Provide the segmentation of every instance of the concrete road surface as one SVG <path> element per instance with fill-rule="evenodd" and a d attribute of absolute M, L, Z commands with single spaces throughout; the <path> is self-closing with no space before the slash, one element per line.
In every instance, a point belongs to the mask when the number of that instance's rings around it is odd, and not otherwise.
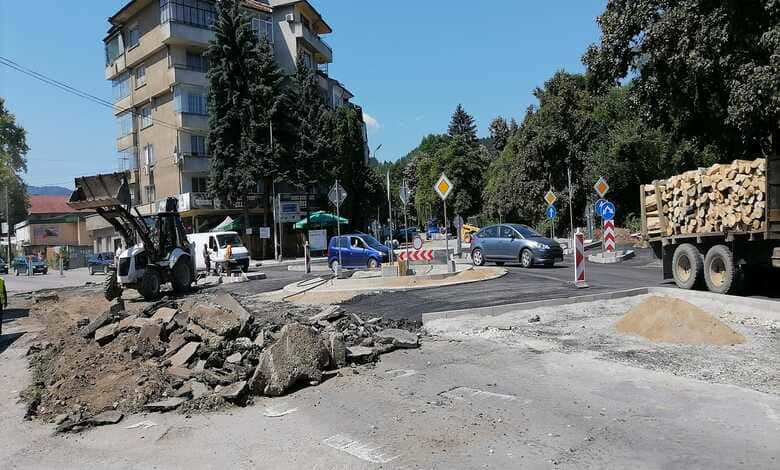
<path fill-rule="evenodd" d="M 24 355 L 33 335 L 21 336 L 0 355 L 0 420 L 3 428 L 0 461 L 5 469 L 202 468 L 261 469 L 484 468 L 649 469 L 778 468 L 780 455 L 780 397 L 731 386 L 717 385 L 595 359 L 588 353 L 547 352 L 477 340 L 463 342 L 425 341 L 420 350 L 400 351 L 384 356 L 376 368 L 343 369 L 340 376 L 280 399 L 259 398 L 254 406 L 213 414 L 186 416 L 175 413 L 128 416 L 120 424 L 90 430 L 78 435 L 52 435 L 53 426 L 23 420 L 24 408 L 16 398 L 29 379 Z M 20 319 L 13 328 L 34 331 L 36 326 Z M 153 424 L 148 428 L 126 429 L 145 420 Z"/>

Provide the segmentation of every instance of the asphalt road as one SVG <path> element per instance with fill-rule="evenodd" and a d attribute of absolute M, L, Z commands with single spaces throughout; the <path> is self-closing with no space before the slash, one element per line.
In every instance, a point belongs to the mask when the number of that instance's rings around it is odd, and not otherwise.
<path fill-rule="evenodd" d="M 368 311 L 397 319 L 420 320 L 422 313 L 482 307 L 616 291 L 642 287 L 675 285 L 662 279 L 661 265 L 653 256 L 651 250 L 638 250 L 635 258 L 622 263 L 606 265 L 586 263 L 586 278 L 589 288 L 579 289 L 573 286 L 574 273 L 571 258 L 567 258 L 563 263 L 551 268 L 538 267 L 526 270 L 516 265 L 506 265 L 508 274 L 498 279 L 471 284 L 400 292 L 387 292 L 376 295 L 359 297 L 344 306 L 351 311 Z"/>

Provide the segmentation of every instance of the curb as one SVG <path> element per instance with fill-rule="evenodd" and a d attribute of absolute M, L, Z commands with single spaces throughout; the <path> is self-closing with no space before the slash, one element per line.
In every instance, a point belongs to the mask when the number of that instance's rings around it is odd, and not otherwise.
<path fill-rule="evenodd" d="M 609 300 L 630 297 L 647 294 L 660 294 L 685 299 L 694 299 L 715 301 L 723 305 L 742 308 L 747 307 L 755 309 L 765 309 L 771 311 L 780 309 L 780 301 L 776 300 L 747 298 L 743 297 L 715 294 L 709 292 L 684 290 L 675 288 L 661 287 L 646 287 L 640 288 L 581 296 L 501 305 L 488 307 L 425 313 L 421 314 L 423 324 L 429 321 L 470 316 L 497 316 L 516 311 L 530 310 L 535 308 L 560 306 L 604 300 Z"/>
<path fill-rule="evenodd" d="M 500 271 L 495 275 L 481 279 L 471 280 L 443 285 L 424 286 L 390 287 L 385 287 L 377 286 L 357 288 L 348 288 L 336 290 L 329 290 L 317 291 L 320 293 L 329 293 L 362 292 L 367 293 L 374 292 L 403 292 L 424 289 L 434 289 L 444 287 L 458 286 L 463 285 L 493 280 L 503 277 L 509 272 L 505 269 L 500 269 Z M 287 289 L 298 283 L 293 283 L 281 288 L 282 291 L 289 293 L 293 296 L 302 293 Z"/>

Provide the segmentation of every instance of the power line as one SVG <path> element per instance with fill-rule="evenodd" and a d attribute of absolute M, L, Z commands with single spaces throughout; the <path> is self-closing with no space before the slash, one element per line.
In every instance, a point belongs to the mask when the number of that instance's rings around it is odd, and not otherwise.
<path fill-rule="evenodd" d="M 122 108 L 106 100 L 74 87 L 31 69 L 21 65 L 14 61 L 3 56 L 0 56 L 0 64 L 24 74 L 44 83 L 76 96 L 121 113 L 128 111 L 133 115 L 142 117 L 141 114 L 134 111 L 130 108 Z M 155 118 L 149 117 L 152 122 L 157 123 L 174 130 L 178 130 L 179 126 Z"/>

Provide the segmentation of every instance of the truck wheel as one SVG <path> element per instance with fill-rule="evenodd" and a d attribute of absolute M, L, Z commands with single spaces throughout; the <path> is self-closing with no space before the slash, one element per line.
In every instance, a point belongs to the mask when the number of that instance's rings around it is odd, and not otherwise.
<path fill-rule="evenodd" d="M 186 259 L 182 258 L 176 262 L 172 271 L 172 281 L 171 281 L 174 291 L 178 294 L 186 293 L 189 289 L 192 283 L 192 273 L 189 265 Z"/>
<path fill-rule="evenodd" d="M 147 300 L 154 300 L 159 299 L 161 283 L 160 275 L 153 269 L 148 269 L 147 267 L 141 280 L 141 284 L 138 290 L 141 295 Z"/>
<path fill-rule="evenodd" d="M 693 289 L 702 287 L 704 279 L 703 273 L 704 269 L 704 257 L 694 245 L 687 243 L 678 246 L 674 253 L 672 263 L 673 274 L 675 282 L 680 289 Z"/>
<path fill-rule="evenodd" d="M 103 292 L 106 300 L 111 301 L 121 296 L 122 290 L 118 283 L 116 272 L 109 272 L 106 276 L 103 283 Z"/>
<path fill-rule="evenodd" d="M 704 262 L 704 274 L 707 287 L 712 293 L 727 294 L 733 294 L 737 290 L 738 282 L 737 278 L 739 274 L 736 265 L 732 251 L 726 245 L 716 245 L 707 252 Z"/>

